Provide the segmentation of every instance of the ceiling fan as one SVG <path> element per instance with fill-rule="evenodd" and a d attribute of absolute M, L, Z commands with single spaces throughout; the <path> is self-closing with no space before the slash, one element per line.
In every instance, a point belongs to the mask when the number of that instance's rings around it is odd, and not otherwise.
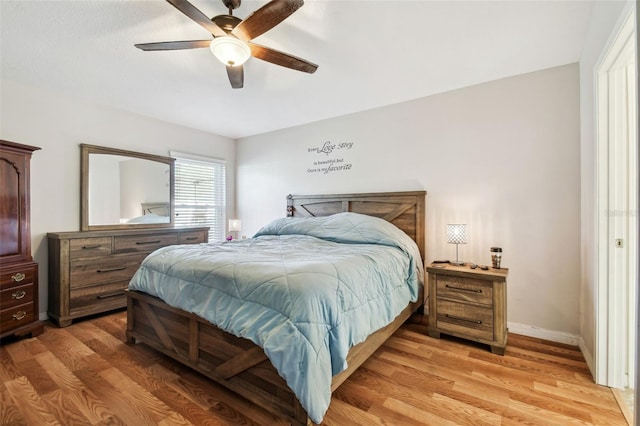
<path fill-rule="evenodd" d="M 187 0 L 165 0 L 181 12 L 208 31 L 214 36 L 213 40 L 194 40 L 161 42 L 137 44 L 134 46 L 145 51 L 172 50 L 179 50 L 209 47 L 215 56 L 226 65 L 228 77 L 232 88 L 242 88 L 244 80 L 243 63 L 252 56 L 265 61 L 292 69 L 309 73 L 314 73 L 319 66 L 301 58 L 260 45 L 250 42 L 255 38 L 273 28 L 297 10 L 304 4 L 303 0 L 272 0 L 243 20 L 232 15 L 234 9 L 240 6 L 242 0 L 222 0 L 229 13 L 225 15 L 219 15 L 210 19 Z"/>

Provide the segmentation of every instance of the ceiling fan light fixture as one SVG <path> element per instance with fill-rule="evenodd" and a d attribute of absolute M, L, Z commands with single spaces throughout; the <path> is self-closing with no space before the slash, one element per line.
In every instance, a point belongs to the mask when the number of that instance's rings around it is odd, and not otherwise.
<path fill-rule="evenodd" d="M 232 36 L 222 36 L 220 37 L 216 37 L 211 41 L 210 48 L 215 57 L 227 66 L 239 66 L 245 63 L 251 55 L 251 51 L 248 45 L 242 41 Z"/>

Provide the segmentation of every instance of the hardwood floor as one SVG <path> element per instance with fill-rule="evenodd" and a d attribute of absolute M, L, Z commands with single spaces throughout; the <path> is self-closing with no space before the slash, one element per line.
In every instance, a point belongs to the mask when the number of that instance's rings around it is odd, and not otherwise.
<path fill-rule="evenodd" d="M 416 316 L 406 324 L 335 392 L 323 425 L 496 425 L 500 424 L 561 425 L 570 424 L 627 425 L 609 387 L 595 385 L 579 350 L 574 347 L 511 334 L 504 356 L 493 355 L 485 346 L 447 337 L 438 340 L 428 337 L 422 317 Z M 2 342 L 0 349 L 0 425 L 86 425 L 90 424 L 119 425 L 283 425 L 283 421 L 239 398 L 195 372 L 142 345 L 125 345 L 126 312 L 118 312 L 77 323 L 61 329 L 49 324 L 44 334 L 36 338 Z"/>

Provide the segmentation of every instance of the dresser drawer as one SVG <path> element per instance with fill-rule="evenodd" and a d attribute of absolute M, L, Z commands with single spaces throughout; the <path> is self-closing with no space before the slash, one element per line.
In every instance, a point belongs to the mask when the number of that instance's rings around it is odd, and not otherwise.
<path fill-rule="evenodd" d="M 439 299 L 437 302 L 437 311 L 436 324 L 437 328 L 443 332 L 461 333 L 475 338 L 479 338 L 487 340 L 493 340 L 494 336 L 493 328 L 493 309 L 489 307 L 477 306 Z"/>
<path fill-rule="evenodd" d="M 0 271 L 0 289 L 5 289 L 23 285 L 33 283 L 37 276 L 37 264 L 31 264 L 29 265 L 22 265 L 12 268 L 6 268 Z"/>
<path fill-rule="evenodd" d="M 192 232 L 181 232 L 179 235 L 179 244 L 195 244 L 207 242 L 207 233 L 200 231 L 196 231 Z"/>
<path fill-rule="evenodd" d="M 34 303 L 31 302 L 0 311 L 0 334 L 10 329 L 14 329 L 23 325 L 26 325 L 35 321 L 36 319 L 34 315 Z"/>
<path fill-rule="evenodd" d="M 127 256 L 113 256 L 105 259 L 84 261 L 77 261 L 71 262 L 70 271 L 70 288 L 72 289 L 117 281 L 128 280 L 133 276 L 142 261 L 146 255 L 142 254 Z"/>
<path fill-rule="evenodd" d="M 106 256 L 110 255 L 112 252 L 112 237 L 90 237 L 92 238 L 70 239 L 69 256 L 71 260 L 80 258 Z"/>
<path fill-rule="evenodd" d="M 72 312 L 79 309 L 91 309 L 94 307 L 106 308 L 107 306 L 118 305 L 124 306 L 126 302 L 125 291 L 129 285 L 129 280 L 125 280 L 107 284 L 84 287 L 71 290 L 70 295 L 70 300 L 69 304 Z"/>
<path fill-rule="evenodd" d="M 493 283 L 485 280 L 461 277 L 443 275 L 439 275 L 437 278 L 436 290 L 438 299 L 443 298 L 454 300 L 478 303 L 490 306 L 493 302 Z"/>
<path fill-rule="evenodd" d="M 114 238 L 114 252 L 117 253 L 140 252 L 150 252 L 165 246 L 178 244 L 178 235 L 175 233 L 171 234 L 142 235 L 132 236 L 119 236 Z"/>
<path fill-rule="evenodd" d="M 9 288 L 5 290 L 0 291 L 0 310 L 3 310 L 29 302 L 32 302 L 34 299 L 34 285 L 30 283 L 29 284 L 21 286 Z"/>

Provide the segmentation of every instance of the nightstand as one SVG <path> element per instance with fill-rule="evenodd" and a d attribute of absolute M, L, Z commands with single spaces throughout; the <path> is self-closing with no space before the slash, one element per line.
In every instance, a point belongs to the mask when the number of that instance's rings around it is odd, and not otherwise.
<path fill-rule="evenodd" d="M 429 316 L 428 335 L 437 339 L 443 333 L 471 340 L 490 345 L 492 352 L 503 356 L 507 340 L 506 295 L 506 280 L 508 273 L 508 268 L 483 270 L 479 268 L 473 269 L 468 266 L 456 266 L 448 264 L 433 264 L 427 268 L 429 291 Z"/>

